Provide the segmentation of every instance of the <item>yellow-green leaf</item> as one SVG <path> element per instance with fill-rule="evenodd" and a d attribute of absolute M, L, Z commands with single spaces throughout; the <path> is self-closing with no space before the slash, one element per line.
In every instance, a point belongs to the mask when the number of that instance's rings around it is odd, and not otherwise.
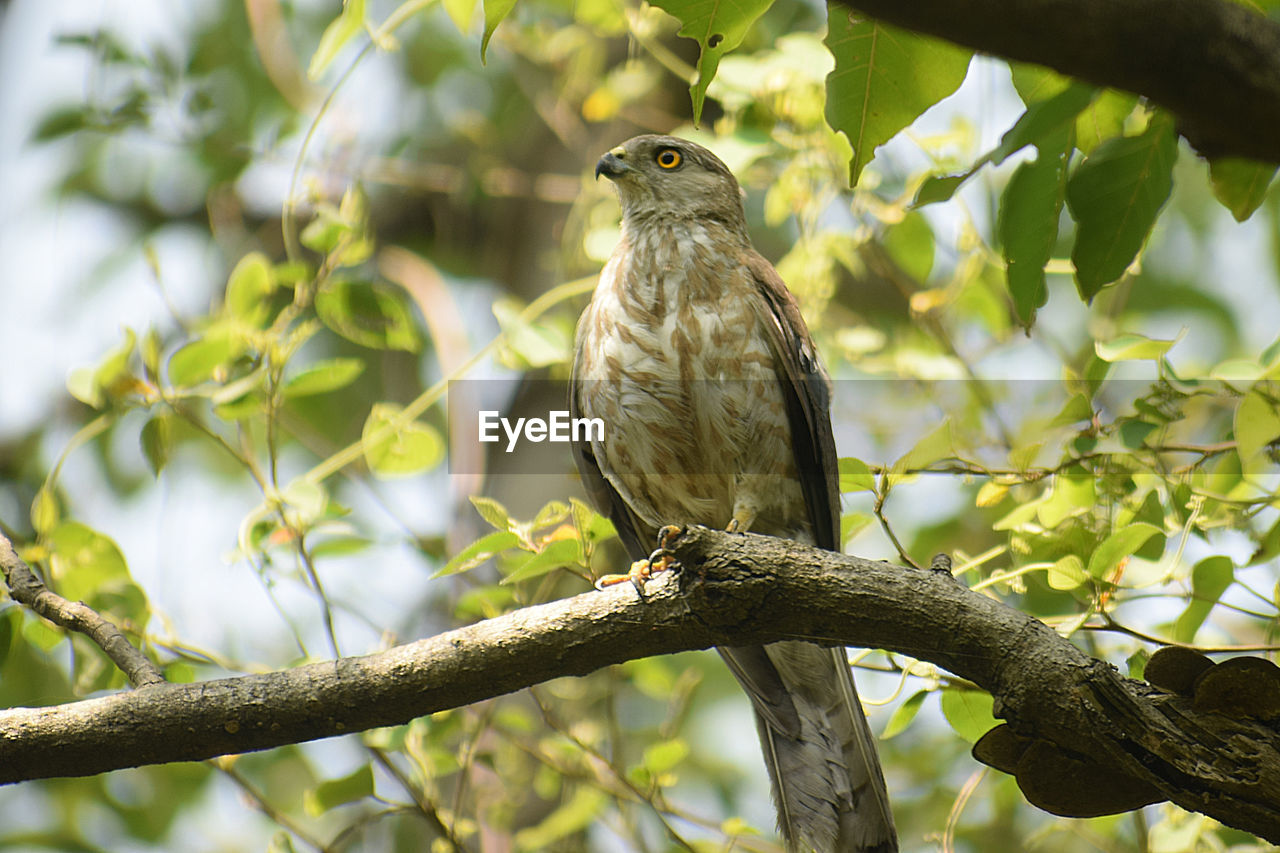
<path fill-rule="evenodd" d="M 947 689 L 942 692 L 941 705 L 944 716 L 955 732 L 966 741 L 973 743 L 998 723 L 992 712 L 994 702 L 991 695 L 981 691 L 958 689 Z"/>
<path fill-rule="evenodd" d="M 373 407 L 365 423 L 362 434 L 363 453 L 366 463 L 374 474 L 381 477 L 407 476 L 427 470 L 441 463 L 444 459 L 445 445 L 438 431 L 429 425 L 418 421 L 407 421 L 401 417 L 401 406 L 381 402 Z"/>
<path fill-rule="evenodd" d="M 1135 522 L 1115 531 L 1106 538 L 1091 555 L 1088 566 L 1088 574 L 1094 578 L 1101 579 L 1111 572 L 1123 559 L 1133 554 L 1155 536 L 1163 536 L 1163 530 L 1151 524 L 1142 522 Z"/>
<path fill-rule="evenodd" d="M 307 73 L 310 80 L 316 80 L 322 75 L 345 45 L 365 27 L 366 0 L 344 0 L 343 12 L 327 26 L 309 64 Z"/>

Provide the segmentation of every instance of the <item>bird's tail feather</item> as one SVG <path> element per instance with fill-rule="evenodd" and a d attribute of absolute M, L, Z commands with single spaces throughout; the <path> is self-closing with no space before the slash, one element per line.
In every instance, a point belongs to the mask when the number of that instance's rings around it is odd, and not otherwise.
<path fill-rule="evenodd" d="M 761 646 L 717 649 L 752 701 L 781 829 L 789 851 L 820 853 L 896 853 L 898 845 L 874 738 L 861 708 L 843 649 L 829 649 L 805 642 L 790 641 Z"/>

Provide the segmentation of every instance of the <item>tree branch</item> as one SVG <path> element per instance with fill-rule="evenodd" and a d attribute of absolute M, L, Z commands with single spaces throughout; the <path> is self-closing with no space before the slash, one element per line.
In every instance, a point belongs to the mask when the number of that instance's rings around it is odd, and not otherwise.
<path fill-rule="evenodd" d="M 135 688 L 164 683 L 165 679 L 157 666 L 139 650 L 133 646 L 117 627 L 82 602 L 72 602 L 49 590 L 17 554 L 8 538 L 0 533 L 0 570 L 12 598 L 57 625 L 83 634 L 96 644 L 125 675 Z"/>
<path fill-rule="evenodd" d="M 844 5 L 877 19 L 1009 59 L 1038 63 L 1083 80 L 1144 95 L 1177 115 L 1180 131 L 1199 152 L 1207 157 L 1234 156 L 1280 163 L 1280 25 L 1243 5 L 1217 0 L 969 0 L 837 0 Z"/>
<path fill-rule="evenodd" d="M 681 570 L 657 576 L 641 602 L 629 584 L 515 612 L 375 655 L 304 666 L 293 670 L 192 684 L 170 684 L 56 707 L 0 711 L 0 783 L 63 775 L 85 775 L 141 764 L 201 759 L 359 731 L 506 694 L 559 676 L 579 675 L 633 658 L 720 645 L 739 645 L 795 638 L 896 650 L 937 664 L 993 693 L 996 711 L 1017 735 L 1109 767 L 1144 783 L 1178 804 L 1275 841 L 1280 839 L 1280 753 L 1276 729 L 1256 720 L 1194 709 L 1192 700 L 1126 678 L 1080 651 L 1041 622 L 961 585 L 948 572 L 906 568 L 833 554 L 784 540 L 691 528 L 674 545 Z"/>

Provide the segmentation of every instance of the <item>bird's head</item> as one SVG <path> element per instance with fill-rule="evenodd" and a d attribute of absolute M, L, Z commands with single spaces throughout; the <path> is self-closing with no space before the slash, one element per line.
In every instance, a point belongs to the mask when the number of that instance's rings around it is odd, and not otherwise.
<path fill-rule="evenodd" d="M 617 190 L 625 219 L 633 220 L 652 216 L 718 220 L 738 228 L 745 228 L 741 190 L 735 178 L 722 161 L 706 148 L 681 138 L 659 135 L 644 135 L 635 137 L 616 147 L 599 159 L 595 171 L 597 179 L 602 175 L 613 182 Z"/>

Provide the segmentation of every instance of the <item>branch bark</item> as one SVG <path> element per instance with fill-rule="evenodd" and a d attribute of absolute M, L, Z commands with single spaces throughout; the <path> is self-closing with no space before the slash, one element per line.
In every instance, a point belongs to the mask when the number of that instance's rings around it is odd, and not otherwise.
<path fill-rule="evenodd" d="M 1171 110 L 1178 118 L 1180 131 L 1199 152 L 1207 157 L 1234 156 L 1280 163 L 1280 24 L 1244 6 L 1220 0 L 968 0 L 959 3 L 952 0 L 837 0 L 851 8 L 876 19 L 1010 59 L 1046 65 L 1062 73 L 1100 85 L 1136 92 Z"/>
<path fill-rule="evenodd" d="M 1280 841 L 1280 739 L 1275 728 L 1261 721 L 1196 710 L 1190 700 L 1120 676 L 1114 668 L 1089 657 L 1039 621 L 963 586 L 946 572 L 912 569 L 820 551 L 791 541 L 690 528 L 674 546 L 682 568 L 652 581 L 643 602 L 628 584 L 515 612 L 375 655 L 309 665 L 292 670 L 191 684 L 163 684 L 61 706 L 0 711 L 0 783 L 55 776 L 85 775 L 144 764 L 209 758 L 364 730 L 505 694 L 560 676 L 581 675 L 628 659 L 719 645 L 739 645 L 795 639 L 894 649 L 937 664 L 993 693 L 996 711 L 1019 736 L 1050 744 L 1149 784 L 1173 802 L 1274 841 Z"/>
<path fill-rule="evenodd" d="M 139 687 L 162 683 L 166 680 L 157 666 L 138 649 L 131 644 L 119 628 L 82 602 L 72 602 L 52 592 L 17 554 L 8 538 L 0 533 L 0 571 L 13 599 L 27 606 L 39 615 L 60 626 L 83 634 L 96 644 L 125 675 L 133 686 Z"/>

